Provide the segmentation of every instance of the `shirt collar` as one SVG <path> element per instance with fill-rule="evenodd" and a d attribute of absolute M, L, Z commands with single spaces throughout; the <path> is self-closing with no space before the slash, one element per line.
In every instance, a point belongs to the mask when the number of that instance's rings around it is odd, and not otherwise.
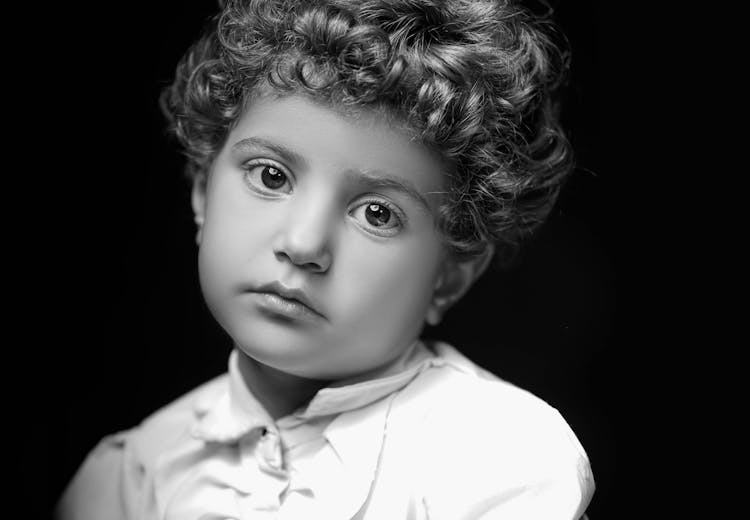
<path fill-rule="evenodd" d="M 318 417 L 344 413 L 366 406 L 391 394 L 404 387 L 424 369 L 435 364 L 442 364 L 442 360 L 426 347 L 422 341 L 417 340 L 401 355 L 393 361 L 371 373 L 336 382 L 318 391 L 307 405 L 290 414 L 295 419 L 303 422 Z M 246 386 L 239 371 L 237 350 L 232 350 L 228 365 L 228 385 L 226 389 L 208 402 L 198 402 L 195 408 L 196 418 L 192 431 L 193 437 L 212 442 L 234 442 L 255 428 L 276 429 L 273 419 Z"/>

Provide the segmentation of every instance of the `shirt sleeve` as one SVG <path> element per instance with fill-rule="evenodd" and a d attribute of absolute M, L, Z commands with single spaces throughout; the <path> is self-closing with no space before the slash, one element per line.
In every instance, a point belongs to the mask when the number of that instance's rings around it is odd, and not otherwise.
<path fill-rule="evenodd" d="M 88 455 L 68 485 L 56 506 L 55 520 L 100 520 L 104 518 L 114 520 L 129 520 L 134 519 L 133 506 L 136 502 L 142 482 L 142 469 L 130 462 L 126 448 L 128 443 L 129 431 L 104 437 Z"/>
<path fill-rule="evenodd" d="M 452 418 L 442 412 L 438 419 L 429 421 L 425 434 L 440 439 L 440 445 L 430 442 L 430 453 L 425 452 L 421 467 L 425 468 L 423 506 L 429 520 L 457 519 L 468 520 L 577 520 L 583 516 L 594 491 L 594 482 L 587 456 L 572 431 L 558 412 L 541 401 L 527 400 L 528 408 L 522 407 L 502 413 L 494 414 L 470 404 L 455 412 Z"/>

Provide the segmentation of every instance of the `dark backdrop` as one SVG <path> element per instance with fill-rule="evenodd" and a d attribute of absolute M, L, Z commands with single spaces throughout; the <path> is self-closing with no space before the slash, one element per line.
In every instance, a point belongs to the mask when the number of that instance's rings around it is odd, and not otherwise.
<path fill-rule="evenodd" d="M 35 227 L 18 242 L 16 251 L 33 251 L 27 262 L 34 272 L 33 288 L 20 300 L 24 373 L 19 414 L 28 427 L 19 440 L 24 456 L 17 469 L 25 501 L 37 516 L 47 512 L 86 454 L 102 436 L 135 425 L 148 414 L 225 369 L 230 343 L 205 309 L 197 282 L 194 229 L 179 155 L 166 135 L 156 99 L 170 79 L 175 63 L 215 8 L 215 1 L 164 1 L 69 6 L 48 14 L 51 28 L 25 47 L 40 65 L 27 90 L 36 92 L 43 111 L 19 131 L 27 146 L 19 153 L 24 173 L 33 185 L 22 216 Z M 514 272 L 489 274 L 431 335 L 448 340 L 499 376 L 530 390 L 558 408 L 571 425 L 590 456 L 598 488 L 589 511 L 593 519 L 626 517 L 630 502 L 617 494 L 630 486 L 633 445 L 639 443 L 640 422 L 633 359 L 644 355 L 633 331 L 635 297 L 628 290 L 640 273 L 633 263 L 632 192 L 627 186 L 634 137 L 629 125 L 630 63 L 620 47 L 623 22 L 617 13 L 602 11 L 595 1 L 555 1 L 557 17 L 573 48 L 572 76 L 564 117 L 578 155 L 579 169 L 565 189 L 550 221 L 525 253 L 524 261 Z"/>

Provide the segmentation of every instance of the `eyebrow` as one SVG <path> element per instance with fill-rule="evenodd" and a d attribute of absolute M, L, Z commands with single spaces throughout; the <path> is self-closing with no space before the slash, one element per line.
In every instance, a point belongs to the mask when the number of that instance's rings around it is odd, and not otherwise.
<path fill-rule="evenodd" d="M 270 150 L 279 156 L 287 162 L 300 166 L 307 166 L 307 161 L 300 154 L 281 144 L 258 136 L 254 136 L 240 140 L 232 146 L 231 150 L 234 151 L 242 149 L 262 147 Z"/>
<path fill-rule="evenodd" d="M 413 200 L 421 206 L 426 212 L 431 213 L 431 209 L 428 202 L 422 193 L 408 181 L 390 175 L 380 170 L 376 170 L 359 171 L 356 173 L 357 179 L 364 182 L 370 189 L 392 189 L 400 192 Z"/>
<path fill-rule="evenodd" d="M 366 185 L 368 189 L 391 189 L 402 193 L 420 205 L 426 212 L 431 213 L 430 205 L 424 195 L 410 182 L 378 169 L 369 169 L 364 171 L 358 170 L 353 171 L 354 180 L 361 182 Z M 306 167 L 308 164 L 304 157 L 293 150 L 277 142 L 258 136 L 252 136 L 239 141 L 230 147 L 232 151 L 244 149 L 261 147 L 272 151 L 284 160 L 297 166 Z"/>

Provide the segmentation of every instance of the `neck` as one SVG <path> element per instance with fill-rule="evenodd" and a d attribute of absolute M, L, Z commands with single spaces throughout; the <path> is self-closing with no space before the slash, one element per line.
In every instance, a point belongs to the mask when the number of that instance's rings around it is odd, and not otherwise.
<path fill-rule="evenodd" d="M 283 372 L 259 362 L 238 349 L 238 366 L 245 384 L 255 397 L 263 406 L 272 418 L 276 420 L 290 414 L 301 406 L 310 401 L 318 390 L 328 385 L 329 381 L 304 378 Z"/>

